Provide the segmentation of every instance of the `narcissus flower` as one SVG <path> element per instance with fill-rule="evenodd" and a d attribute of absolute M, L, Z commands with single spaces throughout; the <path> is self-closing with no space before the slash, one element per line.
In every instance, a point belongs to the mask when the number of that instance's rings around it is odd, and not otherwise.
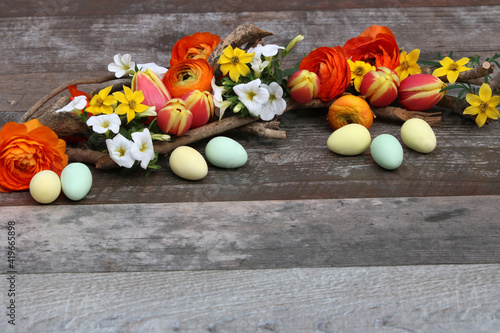
<path fill-rule="evenodd" d="M 110 131 L 114 133 L 118 133 L 121 124 L 121 120 L 117 114 L 113 113 L 108 115 L 106 114 L 90 117 L 86 123 L 90 128 L 91 126 L 93 131 L 100 134 L 104 134 Z"/>
<path fill-rule="evenodd" d="M 98 115 L 103 113 L 105 114 L 109 114 L 113 113 L 113 106 L 117 101 L 114 96 L 109 94 L 112 88 L 112 85 L 101 90 L 97 94 L 93 96 L 90 102 L 90 106 L 85 110 L 94 115 Z"/>
<path fill-rule="evenodd" d="M 481 127 L 483 126 L 488 118 L 497 120 L 500 116 L 500 114 L 497 107 L 500 103 L 500 96 L 492 96 L 492 92 L 491 88 L 487 83 L 483 83 L 479 90 L 478 95 L 472 94 L 467 94 L 466 99 L 470 106 L 465 109 L 463 113 L 471 115 L 477 115 L 475 120 L 478 126 Z"/>
<path fill-rule="evenodd" d="M 350 39 L 344 44 L 343 48 L 346 53 L 347 57 L 354 61 L 361 60 L 377 67 L 386 67 L 394 70 L 399 64 L 399 49 L 394 35 L 388 27 L 376 25 L 372 25 L 357 37 Z"/>
<path fill-rule="evenodd" d="M 116 114 L 121 115 L 126 114 L 128 123 L 135 118 L 136 113 L 141 113 L 149 109 L 149 106 L 141 104 L 144 99 L 143 91 L 137 91 L 133 92 L 129 87 L 123 86 L 124 93 L 120 92 L 115 92 L 113 95 L 121 104 L 116 107 L 115 112 Z"/>
<path fill-rule="evenodd" d="M 399 77 L 401 81 L 410 75 L 420 74 L 422 71 L 417 63 L 420 53 L 420 49 L 415 49 L 408 53 L 405 51 L 401 52 L 400 57 L 400 64 L 395 70 Z"/>
<path fill-rule="evenodd" d="M 178 62 L 169 69 L 162 80 L 168 90 L 173 98 L 180 98 L 187 93 L 193 90 L 207 91 L 211 91 L 211 81 L 213 77 L 213 69 L 206 59 L 186 59 Z"/>
<path fill-rule="evenodd" d="M 207 59 L 222 39 L 218 36 L 207 32 L 198 32 L 190 36 L 186 36 L 177 41 L 173 47 L 170 61 L 170 65 L 173 66 L 178 62 L 187 59 Z"/>
<path fill-rule="evenodd" d="M 146 127 L 143 131 L 139 132 L 135 132 L 131 134 L 132 139 L 133 143 L 130 149 L 131 155 L 136 161 L 140 161 L 140 166 L 144 169 L 146 169 L 149 163 L 149 162 L 153 160 L 155 156 L 154 149 L 150 132 Z"/>
<path fill-rule="evenodd" d="M 261 115 L 263 105 L 268 101 L 269 97 L 269 91 L 265 88 L 261 86 L 261 79 L 257 79 L 245 84 L 239 84 L 233 87 L 234 92 L 238 95 L 239 99 L 246 107 L 252 115 L 257 116 Z"/>
<path fill-rule="evenodd" d="M 335 47 L 320 47 L 312 51 L 303 59 L 299 65 L 299 69 L 302 70 L 304 69 L 316 73 L 320 80 L 321 87 L 317 97 L 325 101 L 329 101 L 342 94 L 346 90 L 350 83 L 351 79 L 351 73 L 345 53 L 339 45 Z"/>
<path fill-rule="evenodd" d="M 353 61 L 349 59 L 347 59 L 351 72 L 351 78 L 353 82 L 355 88 L 359 93 L 360 89 L 360 86 L 363 78 L 368 72 L 377 70 L 376 69 L 376 67 L 371 65 L 371 64 L 361 61 Z"/>
<path fill-rule="evenodd" d="M 269 93 L 269 98 L 267 102 L 265 102 L 263 106 L 259 115 L 261 119 L 265 121 L 269 121 L 273 119 L 277 115 L 282 115 L 286 107 L 286 102 L 283 98 L 283 88 L 276 82 L 271 82 L 269 85 L 265 84 L 261 84 L 261 87 L 267 89 Z"/>
<path fill-rule="evenodd" d="M 114 72 L 116 77 L 120 78 L 127 75 L 133 75 L 135 72 L 135 62 L 131 61 L 131 55 L 129 54 L 124 54 L 123 56 L 120 54 L 116 54 L 114 57 L 114 62 L 108 65 L 108 69 L 110 72 Z"/>
<path fill-rule="evenodd" d="M 131 149 L 133 142 L 127 139 L 123 136 L 121 134 L 117 134 L 113 139 L 107 139 L 106 144 L 109 155 L 119 166 L 127 168 L 131 168 L 134 164 L 135 160 L 132 156 Z"/>
<path fill-rule="evenodd" d="M 437 77 L 446 76 L 449 83 L 455 83 L 458 77 L 460 72 L 471 70 L 471 68 L 464 66 L 469 62 L 470 58 L 465 57 L 455 62 L 450 57 L 445 57 L 440 61 L 441 67 L 434 70 L 432 74 Z"/>
<path fill-rule="evenodd" d="M 249 75 L 251 71 L 247 64 L 253 61 L 254 53 L 246 53 L 245 51 L 238 48 L 233 49 L 229 44 L 223 51 L 223 53 L 218 60 L 218 64 L 220 64 L 220 69 L 224 75 L 228 74 L 232 81 L 237 82 L 241 76 L 245 76 Z"/>

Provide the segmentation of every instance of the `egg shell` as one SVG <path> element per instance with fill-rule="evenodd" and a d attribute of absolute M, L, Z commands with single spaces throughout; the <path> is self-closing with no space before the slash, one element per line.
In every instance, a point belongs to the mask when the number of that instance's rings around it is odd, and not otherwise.
<path fill-rule="evenodd" d="M 380 166 L 388 170 L 393 170 L 398 168 L 402 164 L 403 158 L 403 149 L 399 141 L 393 135 L 387 134 L 382 134 L 374 138 L 371 144 L 370 148 L 371 154 L 376 163 Z"/>
<path fill-rule="evenodd" d="M 243 166 L 247 162 L 248 158 L 247 152 L 241 144 L 234 140 L 230 138 L 222 136 L 217 136 L 219 137 L 215 137 L 209 141 L 205 149 L 205 155 L 208 161 L 213 165 L 217 167 L 224 168 L 237 168 Z"/>
<path fill-rule="evenodd" d="M 67 165 L 63 170 L 61 174 L 61 182 L 62 190 L 66 197 L 74 201 L 78 201 L 84 198 L 89 192 L 92 186 L 93 179 L 92 174 L 90 170 L 85 164 L 76 162 Z"/>
<path fill-rule="evenodd" d="M 187 146 L 180 146 L 175 149 L 171 154 L 169 160 L 170 167 L 173 172 L 178 176 L 185 179 L 190 180 L 199 180 L 204 178 L 208 173 L 208 166 L 203 156 L 196 150 L 191 147 Z"/>
<path fill-rule="evenodd" d="M 48 170 L 44 170 L 35 174 L 32 178 L 30 182 L 29 189 L 30 193 L 34 200 L 38 202 L 43 204 L 47 204 L 51 203 L 56 200 L 59 196 L 61 192 L 61 182 L 59 176 L 54 171 Z"/>
<path fill-rule="evenodd" d="M 330 150 L 338 154 L 351 156 L 361 154 L 370 146 L 371 140 L 371 136 L 369 130 L 363 125 L 353 123 L 344 126 L 334 131 L 327 140 L 327 145 Z"/>
<path fill-rule="evenodd" d="M 430 125 L 426 121 L 417 118 L 413 118 L 408 120 L 402 125 L 401 130 L 401 137 L 404 144 L 410 148 L 418 152 L 423 153 L 429 153 L 433 151 L 436 147 L 437 143 L 436 137 L 434 132 Z"/>

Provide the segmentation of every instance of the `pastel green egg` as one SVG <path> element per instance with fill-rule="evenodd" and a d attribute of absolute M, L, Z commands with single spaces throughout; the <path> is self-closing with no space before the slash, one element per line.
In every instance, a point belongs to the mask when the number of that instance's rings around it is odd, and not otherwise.
<path fill-rule="evenodd" d="M 89 192 L 92 186 L 93 180 L 92 174 L 89 168 L 83 163 L 75 162 L 67 165 L 63 170 L 61 174 L 61 180 L 62 190 L 66 197 L 74 201 L 78 201 L 84 198 Z"/>
<path fill-rule="evenodd" d="M 204 158 L 198 151 L 191 147 L 187 146 L 180 146 L 175 149 L 171 154 L 169 160 L 169 164 L 172 171 L 178 176 L 185 179 L 190 180 L 199 180 L 204 178 L 208 173 L 208 166 Z"/>
<path fill-rule="evenodd" d="M 401 145 L 397 139 L 393 136 L 389 134 L 382 134 L 373 139 L 370 148 L 371 154 L 376 163 L 380 166 L 386 169 L 391 170 L 397 169 L 402 163 L 403 159 L 403 149 Z"/>
<path fill-rule="evenodd" d="M 437 143 L 436 137 L 434 132 L 430 125 L 426 121 L 417 118 L 413 118 L 408 120 L 402 125 L 401 130 L 401 137 L 404 144 L 410 148 L 418 152 L 425 153 L 429 153 L 433 151 L 436 147 Z"/>
<path fill-rule="evenodd" d="M 334 131 L 327 140 L 327 145 L 330 150 L 338 154 L 345 155 L 357 155 L 362 153 L 370 146 L 371 140 L 371 135 L 367 128 L 362 125 L 353 123 L 344 126 Z"/>
<path fill-rule="evenodd" d="M 61 192 L 61 182 L 59 177 L 54 171 L 48 170 L 44 170 L 35 174 L 32 178 L 30 182 L 29 189 L 30 193 L 34 200 L 38 202 L 43 204 L 47 204 L 51 203 L 56 200 L 59 196 Z"/>
<path fill-rule="evenodd" d="M 222 136 L 218 136 L 210 140 L 207 145 L 205 149 L 205 155 L 208 161 L 213 165 L 222 168 L 237 168 L 243 166 L 247 162 L 248 156 L 246 151 L 242 145 L 236 141 L 230 138 Z"/>

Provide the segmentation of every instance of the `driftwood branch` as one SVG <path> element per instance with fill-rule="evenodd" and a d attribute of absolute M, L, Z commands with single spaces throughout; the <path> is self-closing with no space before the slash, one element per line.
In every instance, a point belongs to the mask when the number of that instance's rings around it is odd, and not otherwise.
<path fill-rule="evenodd" d="M 430 112 L 410 111 L 402 108 L 396 107 L 389 106 L 377 108 L 373 107 L 372 110 L 375 115 L 377 119 L 381 119 L 400 122 L 404 122 L 412 118 L 417 118 L 425 120 L 430 126 L 440 126 L 441 122 L 442 116 L 441 112 Z"/>
<path fill-rule="evenodd" d="M 36 103 L 25 113 L 21 119 L 22 123 L 32 118 L 36 118 L 37 116 L 36 112 L 48 102 L 59 94 L 66 90 L 68 86 L 73 85 L 96 84 L 102 83 L 118 79 L 114 74 L 108 74 L 102 77 L 92 78 L 76 79 L 63 84 L 54 89 L 43 97 Z"/>
<path fill-rule="evenodd" d="M 464 72 L 460 72 L 456 82 L 469 82 L 473 81 L 474 82 L 478 79 L 484 78 L 486 76 L 493 73 L 495 66 L 489 62 L 485 61 L 480 66 Z M 427 74 L 432 74 L 433 69 L 427 67 L 422 68 L 422 73 Z M 443 82 L 447 83 L 448 81 L 446 76 L 442 76 L 438 78 L 440 78 Z"/>

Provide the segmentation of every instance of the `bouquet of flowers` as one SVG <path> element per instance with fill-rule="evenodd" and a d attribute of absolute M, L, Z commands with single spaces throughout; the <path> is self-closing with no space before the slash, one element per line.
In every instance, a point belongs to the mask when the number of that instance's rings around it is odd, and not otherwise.
<path fill-rule="evenodd" d="M 113 75 L 87 80 L 76 80 L 56 88 L 30 109 L 22 119 L 27 124 L 7 124 L 0 131 L 0 189 L 4 191 L 26 189 L 30 179 L 36 172 L 48 168 L 59 172 L 69 160 L 93 163 L 99 168 L 106 169 L 115 167 L 157 169 L 158 154 L 168 154 L 178 147 L 236 128 L 248 127 L 252 131 L 275 134 L 277 124 L 272 121 L 287 111 L 296 108 L 329 108 L 328 119 L 333 129 L 355 122 L 370 128 L 374 117 L 402 121 L 418 117 L 433 125 L 440 124 L 440 113 L 426 111 L 438 103 L 475 120 L 480 127 L 500 116 L 497 107 L 500 97 L 493 94 L 500 90 L 500 75 L 492 76 L 499 54 L 481 63 L 478 56 L 453 61 L 452 54 L 435 62 L 419 62 L 420 50 L 405 51 L 400 49 L 391 29 L 373 25 L 341 46 L 323 46 L 310 51 L 297 65 L 284 69 L 284 60 L 304 37 L 296 36 L 285 46 L 263 43 L 262 38 L 273 35 L 251 24 L 238 27 L 224 39 L 209 32 L 200 32 L 180 39 L 173 47 L 168 69 L 153 63 L 136 64 L 129 54 L 117 54 L 107 68 Z M 43 132 L 42 147 L 36 153 L 55 162 L 29 169 L 25 166 L 31 163 L 24 153 L 15 154 L 11 137 L 14 126 L 19 138 L 34 137 Z M 83 136 L 86 148 L 69 148 L 58 137 Z M 106 85 L 96 93 L 86 93 L 77 87 L 89 83 Z M 67 89 L 70 95 L 42 108 L 44 104 Z M 444 96 L 451 89 L 460 89 L 457 97 Z M 26 150 L 33 149 L 30 140 Z M 349 99 L 338 98 L 348 93 Z M 119 84 L 107 83 L 119 79 Z M 43 127 L 43 131 L 33 128 Z"/>

